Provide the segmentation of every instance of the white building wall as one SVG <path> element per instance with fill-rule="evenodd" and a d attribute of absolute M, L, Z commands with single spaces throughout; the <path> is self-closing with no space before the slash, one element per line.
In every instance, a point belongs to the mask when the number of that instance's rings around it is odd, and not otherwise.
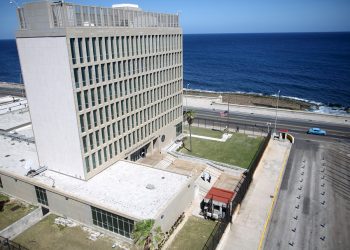
<path fill-rule="evenodd" d="M 48 166 L 49 169 L 75 177 L 80 178 L 85 178 L 77 119 L 74 99 L 66 38 L 64 37 L 40 37 L 36 38 L 17 38 L 17 46 L 28 100 L 40 165 Z"/>
<path fill-rule="evenodd" d="M 191 204 L 194 198 L 194 194 L 195 186 L 193 179 L 189 179 L 188 183 L 184 186 L 180 192 L 176 194 L 176 196 L 167 204 L 162 208 L 155 220 L 155 225 L 160 226 L 163 232 L 169 231 L 176 221 L 181 215 Z"/>

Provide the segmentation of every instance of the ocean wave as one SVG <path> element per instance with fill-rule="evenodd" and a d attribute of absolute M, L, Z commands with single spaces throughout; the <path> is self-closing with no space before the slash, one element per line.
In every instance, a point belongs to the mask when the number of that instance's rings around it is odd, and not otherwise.
<path fill-rule="evenodd" d="M 281 95 L 280 98 L 293 100 L 297 101 L 301 101 L 312 105 L 311 109 L 307 111 L 309 111 L 317 113 L 328 114 L 339 115 L 343 115 L 350 116 L 350 113 L 347 112 L 345 107 L 339 104 L 331 104 L 327 105 L 321 102 L 317 102 L 315 101 L 297 97 Z M 235 91 L 224 91 L 204 90 L 202 89 L 184 88 L 184 90 L 202 92 L 204 93 L 231 94 L 254 95 L 259 96 L 273 97 L 277 97 L 277 94 L 269 94 L 253 92 Z"/>

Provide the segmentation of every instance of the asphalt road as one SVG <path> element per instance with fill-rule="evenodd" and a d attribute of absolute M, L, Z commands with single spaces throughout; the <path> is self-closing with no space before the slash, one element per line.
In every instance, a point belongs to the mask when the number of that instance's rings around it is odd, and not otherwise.
<path fill-rule="evenodd" d="M 214 111 L 206 109 L 196 109 L 190 108 L 196 112 L 196 118 L 194 124 L 206 124 L 209 128 L 212 123 L 222 123 L 224 126 L 228 121 L 230 129 L 234 129 L 238 126 L 241 130 L 242 129 L 261 131 L 262 130 L 266 132 L 268 128 L 267 123 L 271 123 L 270 128 L 274 126 L 274 117 L 264 116 L 256 114 L 251 114 L 231 112 L 228 118 L 226 117 L 220 117 L 219 111 Z M 317 122 L 310 120 L 301 120 L 290 118 L 279 117 L 277 123 L 277 129 L 288 129 L 293 135 L 298 134 L 305 134 L 307 130 L 311 127 L 319 127 L 327 131 L 327 136 L 323 139 L 331 141 L 337 141 L 337 139 L 350 139 L 350 126 L 325 122 Z M 310 135 L 311 138 L 315 137 L 318 141 L 319 136 Z"/>
<path fill-rule="evenodd" d="M 345 141 L 336 143 L 321 141 L 310 140 L 304 137 L 296 138 L 296 142 L 291 151 L 282 182 L 279 194 L 269 227 L 265 243 L 264 249 L 350 249 L 350 168 L 350 143 Z"/>

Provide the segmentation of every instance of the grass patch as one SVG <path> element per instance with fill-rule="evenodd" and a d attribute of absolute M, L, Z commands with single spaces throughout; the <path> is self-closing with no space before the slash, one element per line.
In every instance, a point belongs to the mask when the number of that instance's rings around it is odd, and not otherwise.
<path fill-rule="evenodd" d="M 221 131 L 209 129 L 198 127 L 193 127 L 193 126 L 191 127 L 192 133 L 193 135 L 197 135 L 211 137 L 221 139 L 223 134 L 223 132 Z M 184 127 L 184 132 L 188 133 L 189 135 L 189 127 L 187 126 Z"/>
<path fill-rule="evenodd" d="M 1 201 L 5 201 L 9 200 L 9 197 L 5 195 L 0 193 L 0 203 Z"/>
<path fill-rule="evenodd" d="M 36 207 L 14 200 L 7 202 L 4 206 L 3 211 L 0 211 L 0 230 L 1 230 L 12 224 L 26 215 L 33 211 Z M 8 198 L 7 196 L 3 195 L 0 194 L 0 200 L 2 199 L 7 200 Z"/>
<path fill-rule="evenodd" d="M 208 140 L 197 138 L 192 137 L 192 152 L 186 149 L 189 148 L 189 138 L 185 141 L 186 148 L 181 148 L 180 152 L 190 155 L 211 160 L 237 166 L 244 168 L 248 168 L 250 163 L 258 149 L 264 137 L 259 137 L 253 138 L 243 134 L 235 133 L 232 137 L 225 142 L 220 142 Z"/>
<path fill-rule="evenodd" d="M 112 249 L 113 242 L 111 238 L 105 236 L 94 241 L 88 239 L 88 233 L 83 231 L 80 226 L 72 227 L 63 227 L 55 224 L 54 221 L 57 216 L 52 214 L 50 214 L 42 220 L 15 238 L 14 241 L 19 244 L 29 249 L 44 250 L 48 249 L 53 250 L 74 249 L 78 250 L 82 249 Z M 121 249 L 117 247 L 113 249 Z"/>
<path fill-rule="evenodd" d="M 201 250 L 205 244 L 209 237 L 217 222 L 210 220 L 205 220 L 191 215 L 183 227 L 176 236 L 174 240 L 170 246 L 169 249 L 173 250 L 177 249 L 182 250 L 182 249 Z"/>

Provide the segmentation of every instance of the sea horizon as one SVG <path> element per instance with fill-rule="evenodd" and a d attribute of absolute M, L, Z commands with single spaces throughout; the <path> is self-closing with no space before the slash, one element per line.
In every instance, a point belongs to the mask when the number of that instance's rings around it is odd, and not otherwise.
<path fill-rule="evenodd" d="M 345 108 L 350 107 L 350 32 L 344 31 L 334 32 L 289 32 L 257 33 L 218 33 L 196 34 L 184 34 L 183 46 L 184 70 L 184 89 L 188 83 L 190 89 L 202 91 L 251 94 L 267 96 L 275 96 L 279 89 L 283 97 L 291 99 L 300 100 L 325 107 L 326 113 L 344 113 Z M 0 50 L 4 52 L 0 60 L 0 81 L 20 83 L 20 68 L 15 39 L 2 39 L 0 43 Z"/>

